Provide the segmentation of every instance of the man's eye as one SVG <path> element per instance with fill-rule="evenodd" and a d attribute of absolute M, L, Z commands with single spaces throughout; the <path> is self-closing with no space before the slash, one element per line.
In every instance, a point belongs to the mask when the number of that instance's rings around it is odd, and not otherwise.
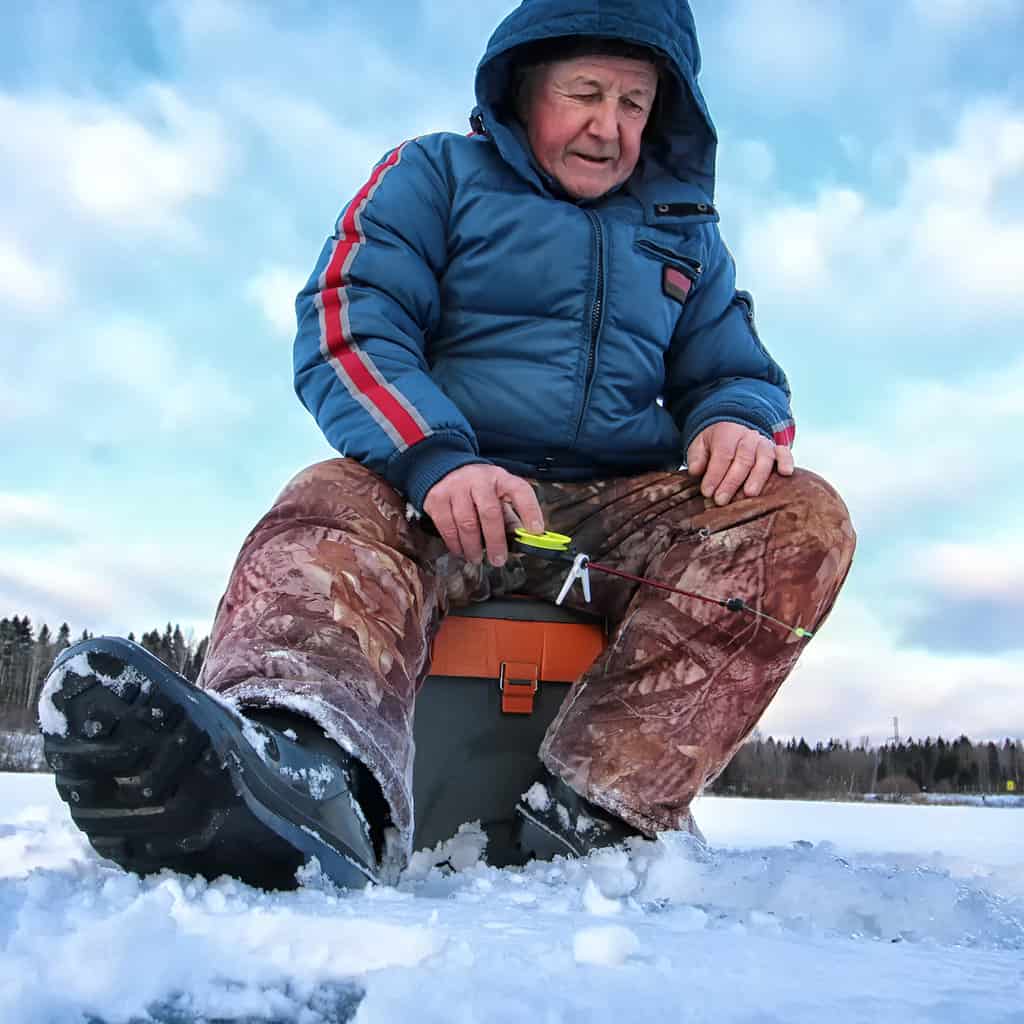
<path fill-rule="evenodd" d="M 594 101 L 600 99 L 599 94 L 592 93 L 590 94 L 574 94 L 572 98 L 582 101 Z"/>
<path fill-rule="evenodd" d="M 629 110 L 634 113 L 641 113 L 645 110 L 641 105 L 629 99 L 623 100 Z"/>

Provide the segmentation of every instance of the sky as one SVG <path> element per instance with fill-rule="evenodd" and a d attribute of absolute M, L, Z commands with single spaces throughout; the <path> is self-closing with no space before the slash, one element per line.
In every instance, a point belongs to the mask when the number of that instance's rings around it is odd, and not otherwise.
<path fill-rule="evenodd" d="M 406 138 L 438 130 L 467 131 L 475 68 L 491 30 L 514 5 L 506 0 L 406 0 L 383 5 L 217 0 L 58 0 L 0 7 L 0 613 L 118 635 L 175 622 L 205 636 L 241 542 L 292 474 L 333 453 L 292 391 L 293 303 L 340 211 L 384 153 Z M 1024 6 L 1017 0 L 696 0 L 693 5 L 703 52 L 702 86 L 720 135 L 717 200 L 723 236 L 737 259 L 739 285 L 754 292 L 760 337 L 787 372 L 794 390 L 797 462 L 829 478 L 847 500 L 860 540 L 853 570 L 836 608 L 761 722 L 772 734 L 885 740 L 897 717 L 901 735 L 1024 736 L 1024 333 Z"/>

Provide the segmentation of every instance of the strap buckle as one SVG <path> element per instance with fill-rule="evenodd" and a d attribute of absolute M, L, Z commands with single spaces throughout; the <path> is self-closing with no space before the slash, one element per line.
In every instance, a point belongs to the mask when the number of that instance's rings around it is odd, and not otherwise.
<path fill-rule="evenodd" d="M 502 697 L 502 712 L 506 714 L 532 714 L 534 707 L 534 700 L 539 688 L 539 675 L 538 666 L 533 663 L 511 662 L 501 662 L 499 678 L 499 687 Z"/>

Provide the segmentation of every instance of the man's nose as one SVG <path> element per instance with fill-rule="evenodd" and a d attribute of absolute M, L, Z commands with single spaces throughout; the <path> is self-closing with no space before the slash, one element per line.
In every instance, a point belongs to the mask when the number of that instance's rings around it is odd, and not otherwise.
<path fill-rule="evenodd" d="M 614 101 L 610 100 L 597 105 L 590 122 L 590 131 L 596 136 L 606 140 L 613 140 L 617 138 L 618 132 L 617 105 Z"/>

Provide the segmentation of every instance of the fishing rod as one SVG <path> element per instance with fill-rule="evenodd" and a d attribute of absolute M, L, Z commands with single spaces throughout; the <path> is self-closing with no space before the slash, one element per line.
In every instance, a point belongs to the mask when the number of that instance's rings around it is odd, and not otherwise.
<path fill-rule="evenodd" d="M 571 537 L 549 531 L 542 534 L 533 534 L 518 526 L 514 531 L 514 542 L 521 552 L 550 560 L 572 562 L 571 567 L 555 603 L 560 605 L 568 595 L 576 581 L 580 581 L 585 600 L 591 601 L 589 572 L 592 570 L 721 607 L 736 613 L 745 612 L 774 624 L 800 639 L 813 638 L 813 632 L 798 626 L 792 626 L 748 604 L 740 597 L 718 598 L 672 586 L 649 578 L 628 573 L 594 561 L 587 554 L 577 551 Z"/>

